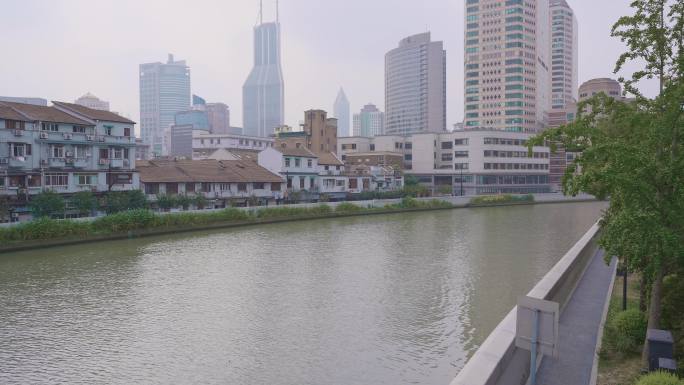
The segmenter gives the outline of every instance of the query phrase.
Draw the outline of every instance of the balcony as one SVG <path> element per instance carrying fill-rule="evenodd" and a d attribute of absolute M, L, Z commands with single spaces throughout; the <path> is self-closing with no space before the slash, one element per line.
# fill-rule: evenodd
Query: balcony
<path fill-rule="evenodd" d="M 124 164 L 124 159 L 110 159 L 109 163 L 111 168 L 123 168 Z"/>
<path fill-rule="evenodd" d="M 25 168 L 29 167 L 30 169 L 31 164 L 26 157 L 10 157 L 7 162 L 8 167 L 13 168 Z"/>
<path fill-rule="evenodd" d="M 64 168 L 66 165 L 66 159 L 64 158 L 49 158 L 48 165 L 52 168 Z"/>

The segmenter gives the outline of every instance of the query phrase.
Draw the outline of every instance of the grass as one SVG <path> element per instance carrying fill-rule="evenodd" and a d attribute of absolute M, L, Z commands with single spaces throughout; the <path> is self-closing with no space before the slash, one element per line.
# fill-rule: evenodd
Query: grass
<path fill-rule="evenodd" d="M 414 198 L 404 197 L 400 203 L 380 208 L 367 208 L 348 203 L 343 203 L 334 208 L 324 204 L 309 208 L 295 207 L 266 207 L 251 212 L 232 208 L 210 212 L 176 213 L 161 215 L 144 209 L 121 212 L 102 217 L 89 222 L 66 220 L 40 219 L 8 227 L 0 228 L 0 245 L 7 245 L 33 241 L 44 241 L 94 238 L 99 236 L 122 235 L 151 230 L 178 229 L 218 224 L 256 223 L 276 219 L 321 218 L 339 215 L 348 215 L 377 212 L 392 212 L 413 209 L 445 209 L 454 207 L 449 203 L 439 200 L 420 201 Z"/>
<path fill-rule="evenodd" d="M 615 343 L 611 340 L 612 336 L 605 330 L 602 342 L 602 346 L 599 357 L 598 376 L 597 385 L 630 385 L 634 384 L 641 374 L 641 346 L 633 351 L 625 353 L 621 353 L 614 348 Z M 616 277 L 615 283 L 612 294 L 609 307 L 606 325 L 610 324 L 611 322 L 622 309 L 622 299 L 623 277 Z M 627 309 L 639 308 L 639 276 L 635 274 L 628 276 L 628 282 Z"/>

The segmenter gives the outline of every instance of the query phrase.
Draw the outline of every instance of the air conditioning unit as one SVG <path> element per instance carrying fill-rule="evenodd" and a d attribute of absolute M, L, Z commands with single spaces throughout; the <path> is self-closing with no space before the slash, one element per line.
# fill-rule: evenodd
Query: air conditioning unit
<path fill-rule="evenodd" d="M 107 165 L 108 163 L 108 159 L 99 159 L 99 164 L 102 165 Z"/>
<path fill-rule="evenodd" d="M 5 165 L 9 163 L 9 160 L 6 158 L 0 158 L 0 165 Z"/>
<path fill-rule="evenodd" d="M 130 165 L 130 160 L 128 159 L 124 159 L 123 162 L 123 167 L 129 167 Z"/>
<path fill-rule="evenodd" d="M 86 140 L 89 141 L 94 141 L 94 136 L 92 135 L 86 135 Z"/>
<path fill-rule="evenodd" d="M 14 135 L 17 136 L 23 136 L 24 131 L 19 129 L 15 129 L 14 131 Z"/>
<path fill-rule="evenodd" d="M 69 151 L 66 152 L 66 157 L 70 158 L 74 156 L 73 152 Z"/>
<path fill-rule="evenodd" d="M 72 138 L 72 134 L 70 133 L 63 133 L 63 136 L 65 140 L 71 140 Z"/>
<path fill-rule="evenodd" d="M 49 133 L 47 132 L 40 132 L 40 139 L 48 139 L 49 137 Z"/>

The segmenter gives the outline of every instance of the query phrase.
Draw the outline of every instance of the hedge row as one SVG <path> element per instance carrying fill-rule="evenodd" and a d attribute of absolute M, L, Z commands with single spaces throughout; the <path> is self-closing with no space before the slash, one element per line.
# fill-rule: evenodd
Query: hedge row
<path fill-rule="evenodd" d="M 130 231 L 146 229 L 181 228 L 220 223 L 243 222 L 253 222 L 266 219 L 285 218 L 322 217 L 336 213 L 341 214 L 347 214 L 377 211 L 385 211 L 424 208 L 452 208 L 450 203 L 437 200 L 421 201 L 406 196 L 400 203 L 382 208 L 367 208 L 348 203 L 342 203 L 334 209 L 327 205 L 321 205 L 311 208 L 285 207 L 262 208 L 251 212 L 232 208 L 211 212 L 177 213 L 162 215 L 143 209 L 125 211 L 98 218 L 92 221 L 55 220 L 46 218 L 39 219 L 13 226 L 0 228 L 0 242 L 12 242 L 38 240 L 50 240 L 76 238 L 82 238 L 105 235 L 124 234 Z"/>
<path fill-rule="evenodd" d="M 481 196 L 475 197 L 470 200 L 471 204 L 484 205 L 493 204 L 491 205 L 507 203 L 524 202 L 534 202 L 534 196 L 530 194 L 519 196 L 520 195 L 500 194 L 502 195 Z"/>

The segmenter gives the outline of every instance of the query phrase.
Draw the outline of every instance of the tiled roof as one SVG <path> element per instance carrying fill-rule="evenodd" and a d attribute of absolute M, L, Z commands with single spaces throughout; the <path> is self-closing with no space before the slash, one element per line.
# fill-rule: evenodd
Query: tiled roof
<path fill-rule="evenodd" d="M 108 111 L 99 110 L 93 109 L 83 106 L 77 104 L 55 101 L 51 103 L 72 111 L 93 120 L 116 122 L 121 123 L 134 124 L 136 123 L 115 113 Z"/>
<path fill-rule="evenodd" d="M 243 183 L 250 182 L 267 183 L 271 182 L 275 183 L 283 182 L 283 178 L 250 161 L 227 161 L 205 160 L 183 160 L 179 161 L 165 160 L 154 160 L 150 161 L 136 161 L 136 167 L 139 171 L 141 183 L 185 183 L 189 182 L 224 183 Z"/>
<path fill-rule="evenodd" d="M 7 106 L 0 104 L 0 119 L 4 119 L 22 121 L 27 121 L 27 122 L 31 121 L 31 120 L 20 114 L 11 108 Z"/>
<path fill-rule="evenodd" d="M 42 106 L 28 104 L 9 102 L 0 102 L 0 104 L 10 108 L 26 116 L 31 121 L 38 121 L 60 123 L 74 124 L 92 126 L 92 124 L 84 120 L 79 119 L 54 107 Z"/>
<path fill-rule="evenodd" d="M 307 149 L 302 147 L 291 147 L 275 147 L 273 148 L 280 152 L 286 156 L 295 156 L 304 157 L 317 158 L 317 156 L 313 153 Z"/>
<path fill-rule="evenodd" d="M 331 152 L 329 152 L 325 153 L 319 154 L 319 157 L 318 164 L 323 165 L 344 165 L 344 161 L 343 163 L 336 155 Z"/>

